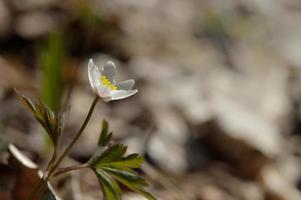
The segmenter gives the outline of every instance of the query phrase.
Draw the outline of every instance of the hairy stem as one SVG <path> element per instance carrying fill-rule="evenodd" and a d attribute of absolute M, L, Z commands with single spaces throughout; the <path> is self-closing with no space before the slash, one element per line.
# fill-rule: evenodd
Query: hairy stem
<path fill-rule="evenodd" d="M 48 177 L 52 175 L 52 174 L 59 165 L 64 158 L 70 151 L 79 138 L 82 134 L 85 128 L 91 117 L 95 107 L 100 97 L 96 96 L 92 104 L 85 120 L 82 125 L 80 129 L 75 136 L 71 142 L 62 154 L 51 168 L 49 171 L 48 176 Z"/>

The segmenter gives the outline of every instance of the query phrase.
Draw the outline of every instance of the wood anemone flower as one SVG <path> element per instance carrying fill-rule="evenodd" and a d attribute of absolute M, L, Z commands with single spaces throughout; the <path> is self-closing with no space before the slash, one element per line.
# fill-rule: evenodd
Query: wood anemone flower
<path fill-rule="evenodd" d="M 136 82 L 132 79 L 131 79 L 117 83 L 115 79 L 116 68 L 115 64 L 111 61 L 106 62 L 106 63 L 101 69 L 95 65 L 92 59 L 90 59 L 88 63 L 88 75 L 90 84 L 93 90 L 99 97 L 103 99 L 103 101 L 108 102 L 113 100 L 117 100 L 126 98 L 133 95 L 139 91 L 136 89 L 132 89 L 135 83 Z"/>

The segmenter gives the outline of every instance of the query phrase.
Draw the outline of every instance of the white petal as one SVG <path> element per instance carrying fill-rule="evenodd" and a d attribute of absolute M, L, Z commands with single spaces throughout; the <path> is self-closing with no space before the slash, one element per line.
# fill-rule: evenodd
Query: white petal
<path fill-rule="evenodd" d="M 94 92 L 96 92 L 96 89 L 99 84 L 100 86 L 100 79 L 99 81 L 100 76 L 100 72 L 98 68 L 94 63 L 92 59 L 89 59 L 88 66 L 88 75 L 90 84 Z"/>
<path fill-rule="evenodd" d="M 96 88 L 98 96 L 102 98 L 109 97 L 111 96 L 111 92 L 109 88 L 108 90 L 108 88 L 101 85 L 98 85 Z"/>
<path fill-rule="evenodd" d="M 115 78 L 116 68 L 115 64 L 111 61 L 108 61 L 102 68 L 101 74 L 105 76 L 109 79 L 111 83 L 115 84 Z"/>
<path fill-rule="evenodd" d="M 102 99 L 104 102 L 108 102 L 112 100 L 111 97 L 104 97 Z"/>
<path fill-rule="evenodd" d="M 116 84 L 117 88 L 123 90 L 131 90 L 133 87 L 135 83 L 136 82 L 132 79 L 128 79 L 130 80 L 123 81 Z"/>
<path fill-rule="evenodd" d="M 136 89 L 134 90 L 117 90 L 111 91 L 111 100 L 117 100 L 126 98 L 133 95 L 137 93 L 139 91 Z"/>

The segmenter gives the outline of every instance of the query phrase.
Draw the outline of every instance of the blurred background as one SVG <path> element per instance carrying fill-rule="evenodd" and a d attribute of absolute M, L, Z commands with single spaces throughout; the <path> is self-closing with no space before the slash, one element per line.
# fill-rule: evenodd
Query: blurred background
<path fill-rule="evenodd" d="M 102 119 L 107 119 L 114 134 L 114 139 L 129 146 L 129 151 L 143 154 L 146 159 L 142 173 L 151 184 L 150 191 L 161 200 L 301 200 L 301 31 L 301 2 L 297 0 L 142 0 L 92 0 L 0 0 L 0 160 L 3 164 L 7 155 L 7 145 L 12 142 L 43 169 L 52 151 L 49 140 L 40 126 L 18 100 L 14 92 L 14 88 L 34 99 L 40 99 L 56 112 L 68 110 L 62 145 L 67 144 L 84 119 L 93 100 L 93 94 L 87 78 L 87 62 L 90 56 L 99 67 L 109 60 L 113 60 L 118 68 L 118 80 L 134 78 L 139 93 L 125 100 L 99 104 L 85 132 L 73 150 L 67 162 L 72 163 L 84 162 L 94 153 L 99 134 Z M 92 200 L 101 199 L 101 191 L 95 176 L 88 171 L 82 170 L 63 177 L 53 183 L 55 189 L 64 200 Z M 0 169 L 0 200 L 15 199 L 12 194 L 21 189 L 15 183 L 26 184 L 26 179 L 1 164 Z M 140 196 L 126 190 L 123 200 L 141 200 Z"/>

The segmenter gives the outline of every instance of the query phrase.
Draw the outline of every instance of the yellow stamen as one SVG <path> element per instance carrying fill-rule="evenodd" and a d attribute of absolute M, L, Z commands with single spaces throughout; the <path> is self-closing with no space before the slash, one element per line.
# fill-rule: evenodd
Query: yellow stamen
<path fill-rule="evenodd" d="M 103 85 L 111 90 L 117 90 L 118 89 L 117 86 L 116 86 L 113 84 L 111 82 L 106 76 L 102 75 L 100 78 L 100 80 Z"/>

